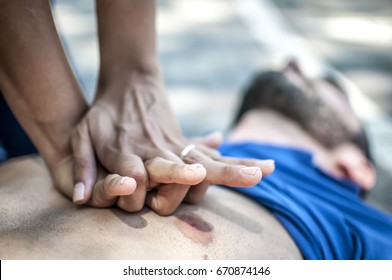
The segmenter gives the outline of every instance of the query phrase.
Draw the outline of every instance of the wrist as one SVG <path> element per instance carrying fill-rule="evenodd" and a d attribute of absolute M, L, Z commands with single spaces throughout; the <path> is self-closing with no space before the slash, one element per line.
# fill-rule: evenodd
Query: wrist
<path fill-rule="evenodd" d="M 75 99 L 62 98 L 72 96 L 69 92 L 64 92 L 56 98 L 46 100 L 42 98 L 36 100 L 40 100 L 43 104 L 37 104 L 25 99 L 26 94 L 20 92 L 12 92 L 6 95 L 8 103 L 18 121 L 37 149 L 39 153 L 45 161 L 48 167 L 52 170 L 52 167 L 56 165 L 58 161 L 71 154 L 71 135 L 74 128 L 87 109 L 87 106 L 82 96 L 77 95 Z"/>
<path fill-rule="evenodd" d="M 122 71 L 117 71 L 118 75 L 114 75 L 113 72 L 109 74 L 106 74 L 101 71 L 100 75 L 96 94 L 95 101 L 100 100 L 104 100 L 111 103 L 121 100 L 122 95 L 133 90 L 138 87 L 151 87 L 161 89 L 160 91 L 163 91 L 164 85 L 163 78 L 160 69 L 159 65 L 155 65 L 154 67 L 150 68 L 137 68 L 127 69 L 123 68 Z"/>
<path fill-rule="evenodd" d="M 110 79 L 111 80 L 124 75 L 136 73 L 143 75 L 155 76 L 160 75 L 160 66 L 158 57 L 156 53 L 151 51 L 150 53 L 146 54 L 140 54 L 136 56 L 129 51 L 123 54 L 110 52 L 109 54 L 101 54 L 100 61 L 100 79 Z"/>
<path fill-rule="evenodd" d="M 28 125 L 26 131 L 33 143 L 51 171 L 52 172 L 54 167 L 62 160 L 68 156 L 72 155 L 71 138 L 74 129 L 80 119 L 82 118 L 83 114 L 79 114 L 78 118 L 70 115 L 62 121 L 58 121 L 50 123 L 45 123 L 33 122 Z"/>

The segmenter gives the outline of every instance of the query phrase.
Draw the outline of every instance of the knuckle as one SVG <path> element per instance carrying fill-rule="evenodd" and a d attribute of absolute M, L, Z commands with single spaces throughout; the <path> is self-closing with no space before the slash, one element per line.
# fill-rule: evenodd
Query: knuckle
<path fill-rule="evenodd" d="M 226 165 L 221 168 L 221 173 L 224 179 L 225 178 L 230 178 L 232 176 L 233 172 L 233 170 L 231 166 Z"/>
<path fill-rule="evenodd" d="M 150 159 L 144 162 L 145 167 L 147 168 L 151 168 L 158 164 L 164 159 L 160 157 L 156 157 L 151 159 Z"/>
<path fill-rule="evenodd" d="M 131 212 L 137 212 L 143 209 L 144 205 L 144 201 L 140 200 L 136 201 L 135 202 L 132 206 L 132 210 L 134 210 Z"/>
<path fill-rule="evenodd" d="M 155 209 L 156 213 L 162 216 L 167 216 L 172 214 L 176 208 L 177 207 L 171 206 L 166 205 L 166 206 L 159 208 L 157 208 Z"/>
<path fill-rule="evenodd" d="M 86 158 L 78 156 L 74 156 L 74 158 L 73 163 L 75 168 L 78 169 L 84 170 L 88 168 L 90 165 L 89 161 Z"/>
<path fill-rule="evenodd" d="M 81 123 L 75 127 L 72 131 L 71 135 L 73 139 L 81 140 L 80 139 L 85 135 L 85 131 L 86 131 L 84 123 Z"/>
<path fill-rule="evenodd" d="M 138 181 L 138 184 L 145 184 L 147 181 L 147 173 L 139 170 L 137 171 L 133 171 L 135 172 L 130 173 L 132 178 L 134 178 L 137 183 Z"/>
<path fill-rule="evenodd" d="M 152 167 L 154 163 L 154 161 L 157 159 L 149 159 L 151 160 L 146 160 L 144 163 L 145 168 L 148 169 Z"/>
<path fill-rule="evenodd" d="M 138 212 L 143 209 L 144 205 L 144 202 L 140 200 L 133 201 L 131 202 L 121 199 L 120 199 L 117 204 L 122 209 L 128 212 Z"/>
<path fill-rule="evenodd" d="M 178 173 L 177 166 L 175 164 L 171 164 L 173 165 L 170 165 L 168 171 L 166 175 L 168 180 L 168 181 L 173 182 L 177 179 L 178 175 Z"/>
<path fill-rule="evenodd" d="M 151 206 L 151 207 L 153 210 L 153 211 L 162 216 L 167 216 L 173 213 L 174 211 L 177 207 L 173 203 L 169 203 L 169 201 L 158 195 L 159 196 L 156 196 Z"/>
<path fill-rule="evenodd" d="M 103 190 L 108 194 L 110 194 L 110 190 L 114 188 L 116 184 L 117 179 L 117 175 L 114 175 L 113 174 L 106 176 L 106 178 L 104 180 L 104 186 Z"/>
<path fill-rule="evenodd" d="M 147 178 L 147 174 L 145 170 L 139 166 L 137 165 L 129 165 L 126 167 L 125 168 L 116 166 L 116 167 L 114 170 L 114 172 L 120 175 L 125 176 L 131 177 L 135 179 L 136 181 L 141 182 L 145 181 Z"/>
<path fill-rule="evenodd" d="M 96 193 L 95 193 L 88 203 L 88 205 L 97 208 L 103 208 L 111 206 L 115 204 L 115 199 L 111 200 L 107 200 L 102 197 L 103 196 Z"/>

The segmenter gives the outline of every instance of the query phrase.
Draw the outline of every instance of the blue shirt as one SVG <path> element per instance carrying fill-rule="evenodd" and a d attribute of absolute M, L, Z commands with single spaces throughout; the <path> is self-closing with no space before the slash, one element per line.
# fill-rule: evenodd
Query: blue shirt
<path fill-rule="evenodd" d="M 313 164 L 312 154 L 306 151 L 297 149 L 251 142 L 232 144 L 225 143 L 220 148 L 222 155 L 229 156 L 265 159 L 274 159 L 276 167 L 274 173 L 262 179 L 259 184 L 251 188 L 236 188 L 237 191 L 246 195 L 270 210 L 275 217 L 281 222 L 297 244 L 305 259 L 392 259 L 392 216 L 387 214 L 364 202 L 359 196 L 359 190 L 358 186 L 349 181 L 339 180 L 328 175 Z"/>

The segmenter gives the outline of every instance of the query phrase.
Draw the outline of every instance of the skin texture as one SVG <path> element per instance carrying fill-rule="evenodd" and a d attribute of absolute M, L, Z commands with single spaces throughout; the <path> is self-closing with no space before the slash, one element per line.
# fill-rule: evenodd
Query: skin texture
<path fill-rule="evenodd" d="M 289 235 L 276 219 L 264 208 L 245 197 L 228 189 L 213 186 L 209 189 L 202 202 L 197 205 L 182 204 L 171 217 L 161 217 L 147 207 L 137 213 L 128 213 L 118 208 L 99 209 L 75 205 L 53 188 L 49 173 L 39 158 L 31 157 L 14 159 L 0 165 L 0 259 L 7 259 L 300 259 L 301 255 Z"/>
<path fill-rule="evenodd" d="M 67 61 L 54 25 L 49 4 L 46 0 L 26 0 L 14 1 L 0 0 L 0 87 L 11 109 L 47 164 L 57 188 L 78 204 L 85 204 L 96 207 L 108 207 L 115 204 L 128 212 L 137 212 L 146 204 L 162 216 L 173 212 L 183 200 L 196 203 L 202 198 L 209 184 L 224 184 L 232 186 L 252 186 L 259 182 L 263 173 L 268 174 L 273 170 L 273 164 L 252 160 L 248 161 L 222 158 L 215 150 L 201 144 L 184 159 L 179 158 L 180 153 L 190 142 L 183 135 L 166 97 L 156 51 L 155 32 L 155 0 L 115 1 L 97 1 L 97 11 L 101 65 L 97 93 L 92 107 L 88 108 L 78 84 Z M 168 171 L 164 174 L 149 174 L 149 166 L 157 166 L 163 169 Z M 147 196 L 147 189 L 152 189 Z"/>

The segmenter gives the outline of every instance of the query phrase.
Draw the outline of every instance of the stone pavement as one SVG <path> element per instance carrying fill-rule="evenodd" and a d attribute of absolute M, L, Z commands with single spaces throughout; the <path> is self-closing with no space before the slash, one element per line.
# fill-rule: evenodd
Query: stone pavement
<path fill-rule="evenodd" d="M 370 201 L 385 209 L 392 211 L 392 158 L 388 157 L 392 149 L 389 143 L 392 139 L 391 119 L 389 115 L 392 105 L 391 80 L 387 78 L 392 70 L 391 37 L 391 21 L 386 15 L 390 14 L 392 4 L 386 0 L 364 1 L 335 0 L 331 1 L 290 0 L 163 0 L 158 2 L 158 22 L 159 50 L 168 93 L 176 113 L 186 134 L 192 136 L 214 130 L 227 130 L 237 103 L 240 90 L 255 72 L 271 65 L 279 67 L 289 57 L 299 57 L 307 73 L 311 74 L 328 69 L 341 73 L 353 80 L 365 94 L 358 90 L 353 97 L 359 113 L 366 123 L 380 177 L 377 188 L 370 197 Z M 98 57 L 93 0 L 54 0 L 53 3 L 57 24 L 63 36 L 66 48 L 71 55 L 75 70 L 88 97 L 92 99 L 97 75 Z"/>

